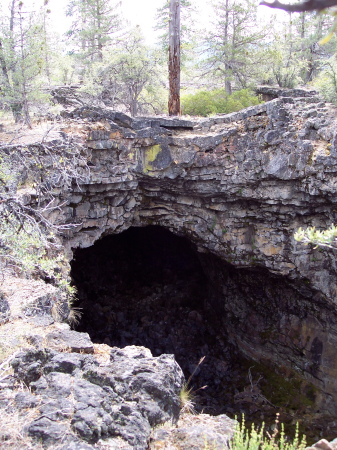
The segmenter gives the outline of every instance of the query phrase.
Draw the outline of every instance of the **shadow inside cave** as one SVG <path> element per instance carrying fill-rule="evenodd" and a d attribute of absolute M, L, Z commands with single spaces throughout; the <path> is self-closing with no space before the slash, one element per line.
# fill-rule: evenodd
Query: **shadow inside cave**
<path fill-rule="evenodd" d="M 187 379 L 193 374 L 190 385 L 195 394 L 195 410 L 215 414 L 230 412 L 233 401 L 228 400 L 236 393 L 228 388 L 238 376 L 238 369 L 233 362 L 238 360 L 238 353 L 233 345 L 228 342 L 221 326 L 221 318 L 208 299 L 214 296 L 212 285 L 205 272 L 200 256 L 193 244 L 184 237 L 180 237 L 159 226 L 150 226 L 142 228 L 131 228 L 120 234 L 107 236 L 98 241 L 92 247 L 74 250 L 74 258 L 71 264 L 71 275 L 78 292 L 79 301 L 76 306 L 82 308 L 82 318 L 77 330 L 88 332 L 94 342 L 121 347 L 128 345 L 136 345 L 148 347 L 155 357 L 163 353 L 174 354 Z M 204 362 L 198 367 L 199 360 L 205 356 Z"/>
<path fill-rule="evenodd" d="M 278 320 L 278 308 L 288 308 L 293 294 L 282 280 L 269 275 L 264 268 L 236 269 L 230 264 L 212 255 L 198 252 L 196 247 L 187 238 L 178 236 L 159 226 L 133 227 L 119 234 L 105 236 L 89 248 L 75 249 L 71 267 L 72 280 L 78 291 L 77 307 L 82 308 L 82 318 L 76 330 L 88 332 L 93 342 L 122 347 L 129 345 L 146 346 L 155 357 L 165 353 L 174 355 L 187 380 L 193 374 L 189 387 L 194 393 L 195 411 L 217 415 L 224 413 L 232 417 L 244 414 L 247 421 L 274 423 L 276 412 L 280 412 L 282 421 L 292 424 L 295 410 L 300 418 L 308 403 L 301 393 L 301 381 L 288 377 L 281 370 L 275 371 L 271 364 L 249 360 L 233 341 L 233 331 L 248 335 L 255 330 L 255 337 L 262 334 L 256 321 L 256 311 L 264 311 L 265 316 L 272 320 Z M 238 311 L 233 305 L 244 309 L 245 319 L 241 322 L 237 320 Z M 197 366 L 203 356 L 205 362 Z M 226 335 L 231 328 L 232 336 Z"/>

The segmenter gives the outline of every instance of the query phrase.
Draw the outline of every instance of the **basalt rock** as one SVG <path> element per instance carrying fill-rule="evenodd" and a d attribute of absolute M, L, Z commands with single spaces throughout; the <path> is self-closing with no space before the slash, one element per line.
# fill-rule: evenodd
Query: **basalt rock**
<path fill-rule="evenodd" d="M 46 446 L 57 445 L 63 448 L 94 448 L 84 443 L 95 444 L 101 439 L 109 439 L 111 444 L 115 441 L 115 448 L 123 448 L 146 449 L 152 428 L 168 421 L 172 423 L 177 422 L 180 410 L 179 394 L 184 381 L 183 373 L 171 354 L 153 358 L 149 350 L 141 347 L 127 347 L 122 349 L 111 348 L 110 360 L 100 364 L 94 356 L 76 353 L 62 353 L 49 349 L 29 350 L 19 353 L 12 362 L 17 381 L 23 381 L 30 392 L 23 392 L 16 394 L 13 408 L 19 408 L 23 415 L 27 409 L 35 409 L 31 420 L 26 419 L 24 432 Z"/>
<path fill-rule="evenodd" d="M 194 122 L 175 119 L 127 119 L 107 110 L 98 123 L 99 110 L 94 111 L 96 125 L 92 124 L 87 136 L 87 158 L 91 173 L 88 183 L 74 188 L 63 211 L 65 221 L 76 221 L 81 223 L 64 241 L 67 248 L 88 247 L 103 236 L 121 232 L 132 226 L 158 225 L 187 238 L 195 244 L 204 263 L 205 272 L 215 288 L 210 304 L 223 319 L 223 327 L 240 349 L 249 357 L 289 368 L 300 374 L 319 388 L 314 400 L 319 407 L 337 414 L 335 398 L 337 394 L 335 352 L 335 342 L 337 338 L 336 315 L 336 266 L 334 254 L 296 244 L 292 235 L 299 227 L 314 226 L 325 228 L 335 220 L 337 143 L 335 109 L 325 104 L 312 94 L 301 97 L 283 97 L 234 113 Z M 214 256 L 229 264 L 222 266 Z"/>
<path fill-rule="evenodd" d="M 5 296 L 1 291 L 0 294 L 0 324 L 4 323 L 9 320 L 10 314 L 10 307 L 8 302 Z"/>

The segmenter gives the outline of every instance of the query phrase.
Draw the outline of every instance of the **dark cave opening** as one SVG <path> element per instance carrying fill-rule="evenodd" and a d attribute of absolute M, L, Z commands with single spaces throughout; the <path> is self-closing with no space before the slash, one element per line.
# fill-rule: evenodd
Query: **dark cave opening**
<path fill-rule="evenodd" d="M 180 237 L 161 227 L 155 226 L 132 228 L 120 234 L 107 236 L 98 241 L 92 247 L 74 250 L 74 258 L 71 264 L 71 275 L 78 292 L 79 301 L 76 306 L 82 308 L 82 318 L 77 330 L 88 332 L 95 343 L 106 343 L 112 346 L 140 345 L 149 348 L 155 357 L 163 353 L 174 354 L 187 379 L 193 374 L 190 385 L 195 393 L 196 409 L 213 414 L 228 412 L 229 404 L 224 387 L 230 383 L 232 379 L 238 376 L 233 365 L 229 363 L 237 353 L 233 345 L 228 342 L 221 326 L 221 318 L 210 302 L 213 286 L 204 270 L 201 255 L 187 238 Z M 202 364 L 198 367 L 199 360 L 205 357 Z"/>
<path fill-rule="evenodd" d="M 266 361 L 250 359 L 243 354 L 233 335 L 247 336 L 247 342 L 252 348 L 256 348 L 278 333 L 278 323 L 283 314 L 293 313 L 298 307 L 295 291 L 282 280 L 270 275 L 264 268 L 236 269 L 230 264 L 210 254 L 198 252 L 196 246 L 186 238 L 178 236 L 159 226 L 133 227 L 119 234 L 105 236 L 89 248 L 75 249 L 71 267 L 72 280 L 78 291 L 77 307 L 82 308 L 82 318 L 76 330 L 88 332 L 94 342 L 117 346 L 136 345 L 148 347 L 155 357 L 163 353 L 174 354 L 187 379 L 193 374 L 189 387 L 194 391 L 195 411 L 213 414 L 225 413 L 233 417 L 244 413 L 248 421 L 273 423 L 277 412 L 281 412 L 282 421 L 292 423 L 295 411 L 302 415 L 301 405 L 306 398 L 300 392 L 308 388 L 301 381 L 293 378 Z M 198 367 L 199 360 L 204 357 L 203 363 Z"/>
<path fill-rule="evenodd" d="M 131 228 L 120 234 L 107 236 L 96 242 L 91 248 L 77 249 L 74 253 L 71 275 L 78 290 L 79 302 L 78 306 L 82 308 L 83 314 L 78 330 L 88 332 L 95 343 L 108 343 L 112 346 L 141 345 L 149 348 L 155 357 L 163 353 L 173 354 L 183 370 L 186 378 L 194 372 L 200 359 L 207 354 L 204 365 L 197 369 L 192 381 L 196 389 L 209 384 L 213 371 L 208 367 L 211 362 L 209 356 L 217 346 L 217 337 L 214 328 L 214 317 L 206 311 L 209 283 L 204 273 L 195 248 L 187 239 L 177 236 L 163 228 L 155 226 L 140 228 Z M 199 406 L 217 414 L 219 406 L 207 398 Z"/>

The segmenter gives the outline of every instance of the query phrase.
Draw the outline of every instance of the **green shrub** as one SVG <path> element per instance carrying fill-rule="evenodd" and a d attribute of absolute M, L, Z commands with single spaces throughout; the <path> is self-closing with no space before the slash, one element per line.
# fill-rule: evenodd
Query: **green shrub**
<path fill-rule="evenodd" d="M 231 450 L 304 450 L 306 447 L 306 441 L 304 435 L 300 441 L 299 434 L 298 424 L 296 424 L 295 436 L 293 440 L 289 441 L 285 435 L 283 424 L 281 424 L 281 430 L 279 433 L 279 425 L 278 414 L 276 417 L 274 429 L 272 435 L 266 432 L 263 423 L 260 429 L 256 429 L 253 424 L 250 430 L 245 426 L 244 416 L 240 425 L 238 421 L 231 444 Z"/>
<path fill-rule="evenodd" d="M 337 247 L 337 227 L 333 223 L 329 228 L 321 231 L 316 229 L 315 227 L 309 227 L 305 229 L 299 228 L 294 235 L 294 239 L 299 242 L 306 244 L 312 244 L 316 246 L 322 247 L 335 248 Z"/>
<path fill-rule="evenodd" d="M 320 73 L 314 81 L 314 87 L 318 90 L 325 100 L 332 103 L 337 104 L 337 63 L 335 56 L 329 60 L 325 62 Z"/>
<path fill-rule="evenodd" d="M 205 116 L 223 113 L 228 113 L 240 110 L 249 106 L 255 105 L 260 103 L 260 99 L 249 90 L 248 89 L 244 89 L 237 91 L 230 95 L 226 93 L 225 89 L 222 88 L 209 91 L 200 90 L 193 94 L 187 94 L 182 97 L 181 101 L 183 114 L 201 116 Z"/>

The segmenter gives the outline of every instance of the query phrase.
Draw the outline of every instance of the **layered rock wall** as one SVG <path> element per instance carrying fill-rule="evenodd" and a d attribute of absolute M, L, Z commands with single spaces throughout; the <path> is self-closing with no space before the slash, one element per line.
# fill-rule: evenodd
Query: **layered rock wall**
<path fill-rule="evenodd" d="M 335 344 L 337 338 L 335 294 L 336 290 L 336 266 L 334 253 L 308 248 L 295 243 L 292 233 L 300 227 L 313 226 L 325 228 L 335 221 L 337 143 L 335 110 L 312 95 L 307 97 L 281 97 L 239 112 L 195 122 L 186 120 L 153 118 L 135 119 L 113 112 L 81 109 L 72 114 L 89 129 L 86 139 L 90 181 L 74 188 L 64 212 L 64 221 L 79 221 L 78 229 L 67 236 L 66 245 L 70 248 L 89 246 L 104 235 L 119 233 L 132 226 L 160 225 L 179 235 L 185 236 L 197 246 L 206 274 L 215 287 L 209 303 L 222 317 L 224 330 L 247 356 L 293 370 L 315 385 L 319 390 L 315 395 L 315 402 L 335 414 L 336 379 Z M 224 265 L 213 259 L 214 255 L 230 265 Z"/>

